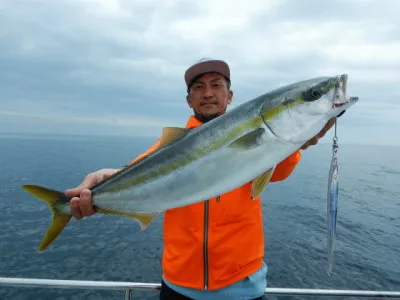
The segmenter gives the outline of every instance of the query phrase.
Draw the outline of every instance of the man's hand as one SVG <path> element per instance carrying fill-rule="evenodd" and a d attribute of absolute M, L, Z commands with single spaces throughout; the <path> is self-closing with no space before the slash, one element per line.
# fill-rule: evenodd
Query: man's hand
<path fill-rule="evenodd" d="M 309 146 L 316 145 L 321 138 L 332 128 L 336 121 L 336 117 L 330 119 L 321 131 L 314 137 L 305 143 L 301 148 L 303 150 L 307 149 Z"/>
<path fill-rule="evenodd" d="M 101 169 L 101 170 L 88 174 L 80 185 L 75 188 L 66 190 L 65 193 L 69 198 L 73 197 L 70 202 L 71 213 L 77 220 L 81 220 L 83 217 L 90 216 L 96 213 L 96 211 L 91 202 L 91 192 L 89 189 L 112 175 L 120 169 Z"/>

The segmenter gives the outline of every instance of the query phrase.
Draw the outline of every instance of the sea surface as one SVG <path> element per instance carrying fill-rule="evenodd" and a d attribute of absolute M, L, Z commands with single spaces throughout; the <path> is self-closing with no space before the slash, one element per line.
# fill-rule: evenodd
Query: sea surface
<path fill-rule="evenodd" d="M 326 241 L 326 201 L 328 172 L 332 153 L 331 145 L 322 143 L 303 151 L 303 159 L 290 177 L 283 182 L 271 183 L 263 195 L 265 239 L 265 259 L 268 265 L 268 287 L 293 288 L 322 288 L 376 290 L 400 290 L 400 148 L 385 146 L 360 146 L 340 144 L 339 135 L 339 170 L 340 182 L 337 239 L 333 273 L 330 277 L 326 273 L 327 260 Z M 42 253 L 35 252 L 50 221 L 50 214 L 47 205 L 21 190 L 22 184 L 37 184 L 61 190 L 77 186 L 88 173 L 103 168 L 117 168 L 124 165 L 152 144 L 154 139 L 115 137 L 33 136 L 2 134 L 0 141 L 0 277 L 20 277 L 33 278 L 159 282 L 161 278 L 160 262 L 162 253 L 162 215 L 146 230 L 141 232 L 137 223 L 128 218 L 106 215 L 96 215 L 79 222 L 73 220 L 51 246 Z M 123 299 L 123 291 L 113 291 L 13 288 L 0 286 L 0 299 Z M 158 299 L 157 294 L 153 292 L 133 292 L 134 299 Z M 278 297 L 272 296 L 267 299 L 328 299 L 315 297 Z"/>

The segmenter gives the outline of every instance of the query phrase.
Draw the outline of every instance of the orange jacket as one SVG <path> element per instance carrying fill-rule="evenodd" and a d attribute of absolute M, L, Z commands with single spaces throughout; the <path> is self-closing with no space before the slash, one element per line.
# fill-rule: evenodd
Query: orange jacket
<path fill-rule="evenodd" d="M 207 289 L 212 290 L 224 287 L 242 279 L 259 269 L 262 265 L 264 253 L 264 242 L 261 199 L 251 200 L 251 182 L 236 189 L 205 201 L 178 208 L 167 210 L 164 217 L 164 249 L 162 261 L 163 274 L 166 280 L 178 285 L 198 289 Z M 288 177 L 292 172 L 301 158 L 301 154 L 298 150 L 277 165 L 270 181 L 281 181 Z M 185 128 L 193 128 L 203 124 L 192 115 L 187 123 Z M 144 153 L 135 158 L 132 163 L 158 148 L 158 141 Z"/>

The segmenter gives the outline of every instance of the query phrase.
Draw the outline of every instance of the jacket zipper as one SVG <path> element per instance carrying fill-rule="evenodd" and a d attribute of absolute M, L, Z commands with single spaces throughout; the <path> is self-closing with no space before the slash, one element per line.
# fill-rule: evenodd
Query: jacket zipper
<path fill-rule="evenodd" d="M 204 241 L 203 254 L 204 262 L 203 260 L 204 266 L 204 290 L 208 290 L 208 275 L 209 277 L 208 270 L 208 239 L 209 219 L 209 200 L 205 200 L 204 213 Z M 217 196 L 216 202 L 219 203 L 220 201 L 220 196 Z"/>
<path fill-rule="evenodd" d="M 204 244 L 203 249 L 204 277 L 204 290 L 208 290 L 208 233 L 209 213 L 209 200 L 205 200 L 204 213 Z"/>

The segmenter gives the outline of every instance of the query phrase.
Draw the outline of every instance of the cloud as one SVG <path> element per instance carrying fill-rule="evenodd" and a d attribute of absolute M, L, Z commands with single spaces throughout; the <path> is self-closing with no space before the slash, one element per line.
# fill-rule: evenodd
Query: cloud
<path fill-rule="evenodd" d="M 100 134 L 149 136 L 153 136 L 157 137 L 161 132 L 160 128 L 167 127 L 177 121 L 157 118 L 151 116 L 143 115 L 131 115 L 97 114 L 93 116 L 89 114 L 69 114 L 57 112 L 48 112 L 44 113 L 28 111 L 23 112 L 17 111 L 0 110 L 0 119 L 3 124 L 9 124 L 14 126 L 17 124 L 25 124 L 28 126 L 36 126 L 38 133 L 53 133 L 49 129 L 56 127 L 61 134 L 94 134 L 98 135 Z M 18 132 L 18 130 L 9 130 L 13 133 Z M 0 129 L 0 133 L 4 131 Z"/>
<path fill-rule="evenodd" d="M 152 127 L 167 126 L 168 124 L 167 122 L 163 122 L 157 119 L 152 118 L 148 118 L 144 116 L 136 116 L 128 118 L 121 118 L 110 116 L 104 116 L 100 118 L 99 117 L 69 116 L 67 117 L 58 115 L 38 114 L 34 114 L 26 112 L 24 113 L 21 112 L 7 111 L 0 110 L 0 115 L 12 117 L 28 118 L 35 119 L 42 121 L 54 123 L 73 123 L 101 125 L 120 126 L 137 126 Z"/>
<path fill-rule="evenodd" d="M 234 106 L 279 86 L 316 76 L 349 73 L 349 92 L 360 97 L 360 102 L 343 117 L 342 124 L 366 134 L 359 134 L 356 142 L 364 143 L 372 129 L 378 134 L 384 132 L 394 135 L 399 125 L 400 108 L 397 104 L 400 94 L 400 24 L 397 13 L 400 9 L 399 1 L 356 0 L 314 1 L 277 0 L 265 1 L 248 0 L 244 2 L 217 1 L 95 0 L 47 1 L 7 0 L 0 2 L 0 66 L 5 72 L 0 72 L 0 109 L 2 113 L 1 131 L 37 132 L 42 131 L 75 133 L 80 131 L 98 133 L 123 127 L 127 134 L 143 133 L 142 127 L 147 126 L 147 133 L 157 135 L 163 125 L 183 126 L 190 111 L 185 103 L 184 70 L 202 56 L 221 57 L 231 65 L 234 96 Z M 354 142 L 356 138 L 347 132 L 347 140 Z M 381 143 L 400 143 L 388 138 Z M 376 124 L 372 128 L 366 124 Z"/>

